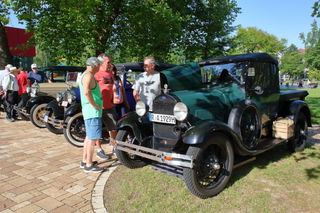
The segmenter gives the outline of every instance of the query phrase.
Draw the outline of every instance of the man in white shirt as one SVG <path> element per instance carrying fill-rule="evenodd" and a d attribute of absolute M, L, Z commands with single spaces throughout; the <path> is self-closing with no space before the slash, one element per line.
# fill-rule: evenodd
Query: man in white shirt
<path fill-rule="evenodd" d="M 160 94 L 161 94 L 161 88 L 160 73 L 156 71 L 155 70 L 155 59 L 152 57 L 148 57 L 144 58 L 144 70 L 146 71 L 138 75 L 134 84 L 132 88 L 133 88 L 133 95 L 136 101 L 140 100 L 149 106 L 149 110 L 152 111 L 154 98 Z"/>
<path fill-rule="evenodd" d="M 5 99 L 4 104 L 6 105 L 7 119 L 10 121 L 14 121 L 15 119 L 15 114 L 13 108 L 14 105 L 18 103 L 19 99 L 18 93 L 19 89 L 18 83 L 16 77 L 19 74 L 20 70 L 15 67 L 11 67 L 10 69 L 10 73 L 4 76 L 3 80 L 2 81 L 2 88 L 4 92 L 3 97 Z"/>
<path fill-rule="evenodd" d="M 6 65 L 4 70 L 0 70 L 0 92 L 2 91 L 3 93 L 2 84 L 2 83 L 4 76 L 8 75 L 10 73 L 9 69 L 13 67 L 11 64 L 8 64 Z"/>

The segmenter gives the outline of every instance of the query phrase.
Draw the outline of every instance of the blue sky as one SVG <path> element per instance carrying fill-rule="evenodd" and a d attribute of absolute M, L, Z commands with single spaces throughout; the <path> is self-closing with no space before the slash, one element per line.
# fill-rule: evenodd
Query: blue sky
<path fill-rule="evenodd" d="M 234 25 L 239 25 L 239 24 L 243 27 L 256 27 L 260 29 L 276 36 L 280 39 L 280 38 L 284 38 L 288 40 L 288 45 L 293 43 L 299 48 L 303 48 L 303 43 L 299 39 L 299 32 L 308 33 L 311 29 L 311 24 L 315 18 L 311 17 L 313 2 L 314 4 L 315 0 L 237 0 L 238 5 L 241 9 L 241 14 L 239 14 L 237 19 Z M 319 26 L 320 23 L 319 18 L 316 18 Z"/>
<path fill-rule="evenodd" d="M 303 48 L 303 44 L 299 39 L 299 33 L 303 32 L 306 33 L 311 30 L 311 24 L 315 18 L 311 17 L 312 7 L 315 0 L 237 0 L 238 6 L 242 8 L 240 13 L 235 21 L 234 25 L 240 25 L 243 27 L 256 27 L 260 29 L 276 36 L 279 38 L 284 38 L 288 40 L 288 45 L 293 43 L 299 48 Z M 11 16 L 9 26 L 23 28 L 24 25 L 19 24 L 15 17 Z M 318 26 L 320 23 L 319 18 L 317 18 Z"/>

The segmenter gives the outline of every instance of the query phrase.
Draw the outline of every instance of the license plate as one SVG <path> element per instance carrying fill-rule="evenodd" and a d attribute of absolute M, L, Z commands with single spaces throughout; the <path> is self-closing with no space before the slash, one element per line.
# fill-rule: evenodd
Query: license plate
<path fill-rule="evenodd" d="M 62 102 L 61 106 L 66 107 L 68 105 L 68 101 L 62 101 Z"/>
<path fill-rule="evenodd" d="M 149 117 L 150 121 L 163 123 L 170 124 L 176 124 L 176 120 L 174 116 L 173 115 L 169 115 L 161 114 L 150 113 Z"/>
<path fill-rule="evenodd" d="M 45 115 L 43 121 L 47 123 L 48 121 L 48 115 Z"/>

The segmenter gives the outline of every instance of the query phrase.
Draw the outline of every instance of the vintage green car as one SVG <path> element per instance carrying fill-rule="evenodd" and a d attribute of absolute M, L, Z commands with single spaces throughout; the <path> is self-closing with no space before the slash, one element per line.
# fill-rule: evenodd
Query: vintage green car
<path fill-rule="evenodd" d="M 306 144 L 308 126 L 311 126 L 310 111 L 303 99 L 308 95 L 307 91 L 294 91 L 280 92 L 278 61 L 273 57 L 264 53 L 254 53 L 221 57 L 175 67 L 161 72 L 166 76 L 168 84 L 164 88 L 163 93 L 154 99 L 152 112 L 148 110 L 148 106 L 141 102 L 137 103 L 135 112 L 130 113 L 118 123 L 119 132 L 115 141 L 116 147 L 116 155 L 122 164 L 130 168 L 137 168 L 152 163 L 157 169 L 182 177 L 192 194 L 201 198 L 213 197 L 223 190 L 229 180 L 236 162 L 243 157 L 254 156 L 266 151 L 281 143 L 286 143 L 291 151 L 302 151 Z"/>

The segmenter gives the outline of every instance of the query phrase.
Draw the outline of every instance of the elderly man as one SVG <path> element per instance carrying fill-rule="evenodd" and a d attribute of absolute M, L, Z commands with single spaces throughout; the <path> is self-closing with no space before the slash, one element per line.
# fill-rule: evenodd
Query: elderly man
<path fill-rule="evenodd" d="M 39 73 L 37 64 L 32 64 L 31 67 L 32 71 L 28 73 L 28 78 L 30 81 L 31 86 L 34 82 L 40 83 L 47 82 L 51 83 L 51 82 L 47 77 L 44 72 L 40 72 Z"/>
<path fill-rule="evenodd" d="M 20 70 L 15 67 L 11 67 L 10 69 L 10 73 L 4 76 L 2 83 L 3 90 L 4 92 L 3 97 L 5 100 L 4 102 L 6 106 L 7 118 L 11 122 L 15 120 L 15 114 L 13 108 L 14 105 L 18 103 L 19 98 L 18 93 L 19 88 L 18 83 L 16 77 L 19 74 Z"/>
<path fill-rule="evenodd" d="M 161 89 L 163 84 L 164 79 L 162 77 L 159 72 L 155 71 L 155 61 L 154 57 L 148 57 L 144 58 L 144 70 L 146 71 L 140 74 L 136 77 L 136 80 L 132 88 L 133 88 L 133 95 L 136 101 L 140 100 L 149 106 L 149 110 L 152 111 L 154 98 L 160 94 L 161 94 Z"/>
<path fill-rule="evenodd" d="M 82 111 L 84 119 L 86 131 L 86 137 L 84 142 L 83 153 L 83 158 L 80 167 L 84 169 L 85 172 L 93 172 L 95 173 L 102 172 L 104 169 L 97 167 L 96 163 L 92 161 L 94 149 L 95 144 L 98 143 L 102 136 L 102 119 L 101 121 L 103 103 L 100 88 L 94 77 L 95 73 L 97 73 L 99 69 L 101 62 L 96 57 L 92 57 L 86 60 L 86 64 L 87 68 L 82 75 L 79 83 Z"/>

